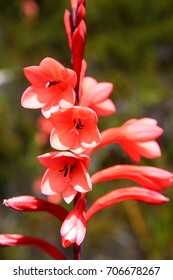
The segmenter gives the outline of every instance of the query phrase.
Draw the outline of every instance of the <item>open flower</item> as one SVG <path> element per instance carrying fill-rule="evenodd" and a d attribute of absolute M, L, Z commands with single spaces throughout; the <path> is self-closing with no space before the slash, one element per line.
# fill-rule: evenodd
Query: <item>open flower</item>
<path fill-rule="evenodd" d="M 51 134 L 50 141 L 52 147 L 59 150 L 70 150 L 76 153 L 80 153 L 89 148 L 94 147 L 99 144 L 100 140 L 100 135 L 99 131 L 97 127 L 97 123 L 98 119 L 96 113 L 92 110 L 88 108 L 84 107 L 75 106 L 69 108 L 60 110 L 57 112 L 51 115 L 51 117 L 54 127 Z"/>
<path fill-rule="evenodd" d="M 119 127 L 111 128 L 104 130 L 101 134 L 101 142 L 96 147 L 92 149 L 87 151 L 86 154 L 91 154 L 95 150 L 100 148 L 103 146 L 114 143 L 119 143 L 122 147 L 133 160 L 140 163 L 141 156 L 151 159 L 161 156 L 161 152 L 160 148 L 158 144 L 155 140 L 163 133 L 163 129 L 158 126 L 156 119 L 146 118 L 141 119 L 131 119 L 123 124 L 123 125 Z"/>
<path fill-rule="evenodd" d="M 68 203 L 70 203 L 78 192 L 84 193 L 90 191 L 92 187 L 90 177 L 87 170 L 89 165 L 89 157 L 85 155 L 76 155 L 70 152 L 53 152 L 47 153 L 37 157 L 42 164 L 48 168 L 43 177 L 41 185 L 41 189 L 43 194 L 48 195 L 53 195 L 57 193 L 61 193 L 64 199 Z"/>
<path fill-rule="evenodd" d="M 54 59 L 47 57 L 41 61 L 40 66 L 32 66 L 24 68 L 25 75 L 31 84 L 31 86 L 26 89 L 22 96 L 21 103 L 23 107 L 28 108 L 34 109 L 41 108 L 43 115 L 47 118 L 49 118 L 51 113 L 57 111 L 60 107 L 63 108 L 68 107 L 74 104 L 75 100 L 74 88 L 76 84 L 76 75 L 74 71 L 70 69 L 66 68 L 60 63 Z"/>
<path fill-rule="evenodd" d="M 85 236 L 86 230 L 86 221 L 85 217 L 86 201 L 84 198 L 79 198 L 76 204 L 73 209 L 66 218 L 61 227 L 60 231 L 62 238 L 62 243 L 63 247 L 67 247 L 74 243 L 75 243 L 79 246 L 82 242 Z"/>
<path fill-rule="evenodd" d="M 114 103 L 108 98 L 111 93 L 113 89 L 113 83 L 103 82 L 98 83 L 94 78 L 88 77 L 84 77 L 81 88 L 80 102 L 79 105 L 82 106 L 90 107 L 92 109 L 96 112 L 98 116 L 107 116 L 115 113 L 116 109 Z"/>

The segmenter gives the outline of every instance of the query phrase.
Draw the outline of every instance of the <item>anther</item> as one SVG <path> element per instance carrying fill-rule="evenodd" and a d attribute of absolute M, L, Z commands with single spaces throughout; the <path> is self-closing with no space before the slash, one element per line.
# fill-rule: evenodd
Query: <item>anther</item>
<path fill-rule="evenodd" d="M 70 173 L 72 173 L 75 166 L 75 164 L 73 164 L 70 168 Z"/>
<path fill-rule="evenodd" d="M 74 124 L 76 125 L 76 129 L 82 130 L 84 126 L 84 125 L 80 119 L 77 121 L 74 119 Z"/>
<path fill-rule="evenodd" d="M 66 177 L 68 172 L 68 165 L 70 163 L 65 164 L 64 168 L 61 170 L 58 171 L 63 172 L 64 170 L 64 177 Z"/>
<path fill-rule="evenodd" d="M 48 88 L 55 85 L 59 84 L 61 82 L 55 81 L 51 81 L 53 82 L 50 81 L 48 82 L 47 82 L 45 87 Z"/>

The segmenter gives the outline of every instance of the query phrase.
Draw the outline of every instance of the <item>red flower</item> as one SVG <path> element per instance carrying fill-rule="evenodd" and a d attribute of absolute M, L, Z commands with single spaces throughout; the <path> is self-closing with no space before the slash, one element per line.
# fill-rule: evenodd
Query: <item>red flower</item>
<path fill-rule="evenodd" d="M 100 182 L 117 179 L 121 179 L 126 178 L 139 183 L 147 188 L 155 190 L 160 191 L 169 187 L 170 187 L 173 181 L 173 175 L 172 173 L 162 169 L 154 167 L 146 166 L 123 165 L 116 165 L 97 172 L 93 176 L 92 174 L 91 180 L 93 185 L 99 182 Z"/>
<path fill-rule="evenodd" d="M 51 117 L 54 127 L 51 134 L 50 141 L 52 147 L 59 150 L 70 150 L 76 153 L 82 153 L 85 149 L 94 147 L 99 144 L 100 140 L 100 135 L 99 131 L 97 127 L 97 123 L 98 119 L 94 111 L 88 108 L 76 106 L 69 108 L 60 110 L 56 113 L 52 114 Z"/>
<path fill-rule="evenodd" d="M 137 162 L 140 162 L 142 156 L 150 159 L 160 157 L 161 153 L 158 143 L 154 140 L 158 137 L 163 133 L 163 129 L 157 126 L 157 122 L 155 119 L 147 118 L 143 118 L 138 120 L 136 119 L 131 119 L 125 123 L 121 127 L 115 128 L 110 128 L 102 132 L 101 133 L 101 141 L 99 145 L 89 151 L 89 150 L 85 153 L 90 154 L 95 150 L 100 148 L 103 146 L 114 143 L 119 143 L 122 147 L 133 160 Z"/>
<path fill-rule="evenodd" d="M 117 189 L 113 191 L 112 191 L 96 200 L 93 204 L 88 210 L 86 214 L 86 219 L 87 221 L 97 212 L 107 207 L 115 204 L 122 201 L 127 200 L 138 200 L 146 203 L 153 204 L 160 204 L 169 201 L 169 199 L 157 192 L 152 190 L 148 190 L 147 188 L 138 187 L 134 186 L 135 187 Z"/>
<path fill-rule="evenodd" d="M 31 196 L 21 196 L 17 197 L 14 197 L 10 199 L 5 199 L 4 201 L 4 205 L 12 208 L 18 211 L 33 212 L 37 212 L 42 211 L 47 212 L 51 214 L 57 218 L 62 221 L 64 221 L 65 217 L 67 216 L 68 212 L 63 206 L 52 203 L 45 200 L 41 199 Z"/>
<path fill-rule="evenodd" d="M 75 206 L 66 218 L 61 227 L 60 231 L 62 238 L 62 243 L 63 247 L 67 247 L 74 243 L 75 243 L 79 246 L 82 242 L 85 236 L 86 230 L 86 221 L 85 217 L 86 201 L 84 198 L 79 198 Z"/>
<path fill-rule="evenodd" d="M 81 90 L 80 101 L 79 105 L 82 106 L 90 107 L 92 109 L 96 112 L 98 116 L 107 116 L 115 113 L 116 111 L 115 105 L 114 105 L 112 101 L 108 98 L 111 93 L 113 89 L 113 83 L 103 82 L 98 83 L 94 78 L 88 77 L 84 77 L 82 84 Z"/>
<path fill-rule="evenodd" d="M 31 86 L 27 88 L 23 94 L 21 101 L 22 106 L 28 108 L 34 109 L 41 108 L 43 115 L 47 118 L 49 118 L 51 113 L 56 111 L 60 108 L 64 108 L 73 105 L 75 101 L 74 88 L 76 84 L 76 75 L 74 71 L 70 69 L 66 68 L 60 63 L 54 59 L 47 57 L 41 61 L 40 66 L 32 66 L 24 68 L 25 75 L 31 84 Z"/>
<path fill-rule="evenodd" d="M 16 234 L 0 234 L 0 247 L 13 246 L 24 246 L 24 245 L 28 246 L 32 246 L 36 247 L 40 249 L 51 256 L 53 258 L 57 260 L 64 260 L 66 259 L 64 255 L 55 247 L 51 244 L 41 239 L 35 238 L 33 237 Z"/>
<path fill-rule="evenodd" d="M 51 153 L 47 153 L 38 157 L 38 159 L 42 164 L 48 168 L 43 177 L 41 185 L 42 192 L 46 195 L 50 195 L 58 193 L 62 193 L 64 199 L 68 204 L 72 201 L 78 191 L 84 193 L 90 191 L 92 186 L 90 178 L 87 170 L 89 165 L 89 157 L 85 155 L 76 155 L 70 152 L 53 152 Z"/>

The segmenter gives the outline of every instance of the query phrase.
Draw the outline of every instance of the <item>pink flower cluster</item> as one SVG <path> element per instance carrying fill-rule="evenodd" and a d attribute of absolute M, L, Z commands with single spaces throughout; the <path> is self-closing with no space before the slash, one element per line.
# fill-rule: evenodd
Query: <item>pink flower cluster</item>
<path fill-rule="evenodd" d="M 24 73 L 30 84 L 23 94 L 21 100 L 22 107 L 33 109 L 40 109 L 44 118 L 49 120 L 50 144 L 55 151 L 38 156 L 38 160 L 47 168 L 41 182 L 41 192 L 49 196 L 57 194 L 61 194 L 65 202 L 69 204 L 74 200 L 74 206 L 69 213 L 64 207 L 39 199 L 28 196 L 23 196 L 5 200 L 3 204 L 19 211 L 47 211 L 63 222 L 60 231 L 62 238 L 62 246 L 66 247 L 72 244 L 78 248 L 83 241 L 86 233 L 86 226 L 89 219 L 97 212 L 104 208 L 124 200 L 133 199 L 154 204 L 162 203 L 169 200 L 161 192 L 172 185 L 173 173 L 155 167 L 128 165 L 117 165 L 97 172 L 90 177 L 88 170 L 90 162 L 90 155 L 96 150 L 113 143 L 118 143 L 133 161 L 140 162 L 141 157 L 152 159 L 161 156 L 160 148 L 156 140 L 163 132 L 154 118 L 130 119 L 119 127 L 110 128 L 100 132 L 97 126 L 99 117 L 114 114 L 116 110 L 115 106 L 109 97 L 113 89 L 113 84 L 106 82 L 97 82 L 94 78 L 85 76 L 87 64 L 84 59 L 84 50 L 86 37 L 85 8 L 85 0 L 71 0 L 71 13 L 66 10 L 64 16 L 64 21 L 71 55 L 72 69 L 67 68 L 53 58 L 48 57 L 42 60 L 39 66 L 32 66 L 24 68 Z M 116 189 L 99 198 L 87 209 L 86 193 L 91 191 L 95 183 L 123 178 L 136 182 L 134 186 L 127 188 Z M 44 247 L 44 241 L 24 236 L 12 235 L 0 235 L 0 245 L 6 246 L 34 244 L 40 248 Z M 66 258 L 55 248 L 49 247 L 46 242 L 46 251 L 55 258 Z"/>

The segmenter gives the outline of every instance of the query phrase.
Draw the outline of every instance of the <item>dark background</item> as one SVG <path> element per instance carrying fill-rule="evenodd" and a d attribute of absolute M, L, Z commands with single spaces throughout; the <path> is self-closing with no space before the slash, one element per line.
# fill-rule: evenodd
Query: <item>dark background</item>
<path fill-rule="evenodd" d="M 38 163 L 36 156 L 51 151 L 49 142 L 42 144 L 38 140 L 38 132 L 37 119 L 40 115 L 39 110 L 28 110 L 21 107 L 20 102 L 21 95 L 28 85 L 23 73 L 23 68 L 32 65 L 38 65 L 44 57 L 49 56 L 58 60 L 66 66 L 70 68 L 70 56 L 63 24 L 63 16 L 65 8 L 70 8 L 69 0 L 39 0 L 29 13 L 25 5 L 26 1 L 12 1 L 0 0 L 0 204 L 0 233 L 16 233 L 29 235 L 47 240 L 65 252 L 67 257 L 72 258 L 71 247 L 65 250 L 61 249 L 61 240 L 59 232 L 60 223 L 45 213 L 22 213 L 16 212 L 2 205 L 2 199 L 20 195 L 34 195 L 46 198 L 33 190 L 33 181 L 44 174 L 45 169 Z M 119 126 L 130 118 L 152 117 L 158 120 L 159 126 L 163 127 L 165 132 L 158 140 L 162 150 L 162 158 L 151 160 L 144 160 L 139 164 L 155 166 L 172 171 L 173 167 L 173 116 L 172 112 L 173 102 L 173 1 L 127 0 L 87 0 L 87 37 L 85 57 L 88 65 L 87 75 L 94 77 L 99 81 L 106 81 L 114 83 L 114 90 L 111 97 L 117 108 L 117 113 L 110 117 L 99 118 L 99 130 L 114 126 Z M 171 200 L 164 205 L 154 206 L 134 201 L 126 201 L 97 213 L 88 224 L 86 237 L 84 243 L 84 259 L 173 259 L 173 208 L 172 203 L 173 191 L 171 187 L 164 192 Z M 117 144 L 110 146 L 94 153 L 91 159 L 90 173 L 112 165 L 125 163 L 134 164 L 121 149 Z M 29 247 L 0 248 L 0 259 L 50 259 L 47 255 L 35 248 Z M 123 186 L 133 185 L 131 181 L 119 180 L 95 185 L 93 191 L 87 195 L 89 205 L 97 198 L 110 190 Z"/>

